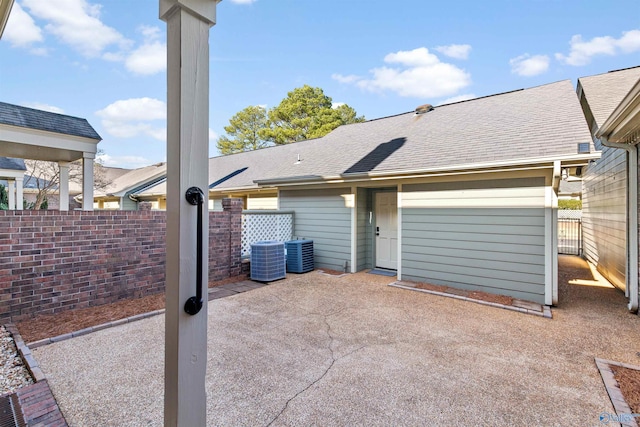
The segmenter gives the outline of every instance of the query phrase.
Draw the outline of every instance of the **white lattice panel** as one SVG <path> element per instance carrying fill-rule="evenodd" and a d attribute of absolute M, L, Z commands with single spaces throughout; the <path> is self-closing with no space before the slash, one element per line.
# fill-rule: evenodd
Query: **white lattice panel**
<path fill-rule="evenodd" d="M 251 244 L 260 241 L 272 240 L 283 241 L 292 240 L 293 232 L 293 214 L 289 213 L 284 214 L 262 214 L 246 213 L 242 215 L 242 257 L 251 255 Z"/>
<path fill-rule="evenodd" d="M 558 219 L 574 219 L 578 220 L 581 219 L 582 215 L 582 211 L 580 210 L 561 209 L 559 210 L 558 211 Z"/>

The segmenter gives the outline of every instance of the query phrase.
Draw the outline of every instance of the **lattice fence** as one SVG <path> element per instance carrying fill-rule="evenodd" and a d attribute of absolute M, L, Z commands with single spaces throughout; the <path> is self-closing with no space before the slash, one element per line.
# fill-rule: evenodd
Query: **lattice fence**
<path fill-rule="evenodd" d="M 580 220 L 582 217 L 582 210 L 560 209 L 558 211 L 558 218 L 559 220 L 566 219 L 575 219 Z"/>
<path fill-rule="evenodd" d="M 294 212 L 270 212 L 258 213 L 253 212 L 242 214 L 242 257 L 250 256 L 251 252 L 251 244 L 260 241 L 272 240 L 283 241 L 292 240 L 293 234 L 293 224 Z"/>

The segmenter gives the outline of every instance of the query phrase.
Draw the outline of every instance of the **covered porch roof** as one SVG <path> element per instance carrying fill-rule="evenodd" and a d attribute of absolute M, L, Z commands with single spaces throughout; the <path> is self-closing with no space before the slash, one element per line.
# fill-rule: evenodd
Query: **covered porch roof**
<path fill-rule="evenodd" d="M 0 102 L 0 156 L 4 157 L 58 162 L 60 169 L 60 190 L 61 210 L 68 210 L 68 162 L 83 159 L 83 192 L 91 195 L 88 202 L 83 204 L 83 210 L 93 210 L 93 163 L 101 137 L 85 119 Z M 18 209 L 22 202 L 18 201 Z M 21 195 L 21 181 L 19 191 Z"/>

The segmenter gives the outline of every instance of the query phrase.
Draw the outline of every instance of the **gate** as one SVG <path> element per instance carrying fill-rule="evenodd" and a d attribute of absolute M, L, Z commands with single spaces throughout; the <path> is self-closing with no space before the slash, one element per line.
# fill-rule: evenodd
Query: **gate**
<path fill-rule="evenodd" d="M 582 255 L 582 233 L 581 222 L 582 210 L 569 210 L 563 209 L 558 211 L 558 254 Z"/>

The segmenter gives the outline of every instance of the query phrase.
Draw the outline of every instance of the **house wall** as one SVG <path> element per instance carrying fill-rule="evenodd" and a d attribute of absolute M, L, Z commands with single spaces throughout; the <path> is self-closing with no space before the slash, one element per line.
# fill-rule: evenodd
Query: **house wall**
<path fill-rule="evenodd" d="M 403 280 L 421 281 L 471 290 L 479 290 L 544 303 L 545 289 L 545 177 L 533 178 L 497 179 L 493 180 L 403 185 L 400 200 L 402 211 L 401 221 L 402 255 L 401 271 Z"/>
<path fill-rule="evenodd" d="M 627 171 L 626 163 L 627 155 L 625 150 L 604 147 L 596 140 L 596 148 L 602 151 L 602 157 L 595 164 L 588 167 L 583 176 L 583 212 L 582 221 L 584 254 L 587 259 L 595 265 L 600 273 L 616 286 L 622 289 L 626 288 L 626 235 Z"/>
<path fill-rule="evenodd" d="M 50 314 L 68 310 L 111 303 L 122 299 L 139 297 L 163 292 L 165 284 L 165 245 L 166 212 L 145 210 L 147 211 L 72 211 L 68 212 L 50 211 L 0 211 L 0 320 L 19 320 L 38 314 Z M 224 212 L 209 212 L 209 279 L 213 281 L 240 274 L 241 217 L 242 201 L 226 199 Z"/>
<path fill-rule="evenodd" d="M 294 235 L 300 238 L 310 239 L 314 241 L 314 258 L 316 268 L 324 268 L 342 271 L 346 260 L 350 266 L 351 254 L 351 213 L 353 198 L 350 188 L 334 188 L 330 189 L 288 190 L 280 190 L 280 210 L 295 210 Z"/>
<path fill-rule="evenodd" d="M 270 195 L 266 196 L 262 195 L 249 195 L 247 198 L 247 210 L 274 210 L 278 209 L 278 201 L 277 196 Z"/>
<path fill-rule="evenodd" d="M 358 271 L 373 267 L 371 262 L 372 256 L 372 246 L 370 243 L 371 225 L 369 216 L 372 211 L 370 197 L 370 191 L 364 188 L 358 188 L 356 195 L 356 203 L 357 215 L 356 219 L 357 227 L 357 261 L 356 270 Z"/>
<path fill-rule="evenodd" d="M 138 210 L 138 203 L 132 200 L 127 196 L 129 195 L 126 195 L 121 198 L 120 209 L 121 210 L 130 211 L 134 211 Z"/>

